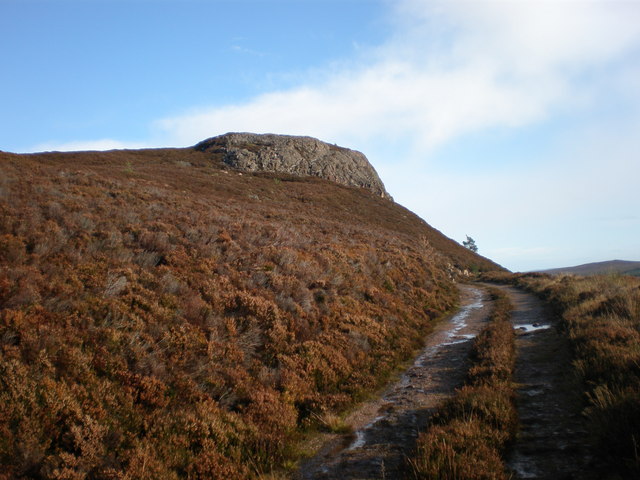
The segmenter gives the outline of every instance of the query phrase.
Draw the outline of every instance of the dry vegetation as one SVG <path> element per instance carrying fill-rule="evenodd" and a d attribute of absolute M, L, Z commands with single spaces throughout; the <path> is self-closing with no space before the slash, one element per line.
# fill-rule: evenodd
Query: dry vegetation
<path fill-rule="evenodd" d="M 570 339 L 574 357 L 573 365 L 576 373 L 583 382 L 585 390 L 585 415 L 589 418 L 594 452 L 602 478 L 640 478 L 640 279 L 628 276 L 616 275 L 585 277 L 564 276 L 560 277 L 538 274 L 523 275 L 490 275 L 494 281 L 509 282 L 530 290 L 548 301 L 559 315 L 564 334 Z"/>
<path fill-rule="evenodd" d="M 457 301 L 450 275 L 456 268 L 490 270 L 498 267 L 447 239 L 405 209 L 360 189 L 343 187 L 322 180 L 270 175 L 244 175 L 224 169 L 199 151 L 169 150 L 68 154 L 0 155 L 0 479 L 252 478 L 288 463 L 299 454 L 293 447 L 297 436 L 318 427 L 318 418 L 344 409 L 376 386 L 416 348 L 434 320 Z"/>
<path fill-rule="evenodd" d="M 513 374 L 515 362 L 515 336 L 510 320 L 512 306 L 504 293 L 497 289 L 491 289 L 495 304 L 489 323 L 480 333 L 474 342 L 472 357 L 473 362 L 467 376 L 466 385 L 457 391 L 456 395 L 442 405 L 434 416 L 428 429 L 419 436 L 416 455 L 410 462 L 416 479 L 467 480 L 496 480 L 509 478 L 503 463 L 502 454 L 515 436 L 518 424 L 513 381 Z"/>

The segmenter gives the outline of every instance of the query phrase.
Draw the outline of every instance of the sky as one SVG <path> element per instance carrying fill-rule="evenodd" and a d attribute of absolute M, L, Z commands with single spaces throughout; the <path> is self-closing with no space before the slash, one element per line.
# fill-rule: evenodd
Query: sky
<path fill-rule="evenodd" d="M 232 131 L 308 135 L 365 153 L 395 200 L 459 243 L 471 235 L 482 254 L 513 271 L 527 271 L 615 259 L 640 260 L 640 0 L 492 0 L 0 0 L 0 150 L 15 152 L 189 146 L 210 137 Z"/>

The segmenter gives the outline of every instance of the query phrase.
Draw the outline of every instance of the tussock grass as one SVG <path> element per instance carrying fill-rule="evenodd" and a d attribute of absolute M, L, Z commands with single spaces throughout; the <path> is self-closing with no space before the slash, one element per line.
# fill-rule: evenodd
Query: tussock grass
<path fill-rule="evenodd" d="M 550 303 L 560 317 L 563 333 L 569 338 L 573 351 L 573 368 L 583 383 L 585 395 L 585 414 L 589 419 L 594 455 L 598 458 L 603 472 L 625 478 L 640 478 L 640 279 L 616 274 L 584 277 L 535 274 L 519 275 L 494 274 L 486 276 L 490 280 L 513 283 L 535 293 Z"/>
<path fill-rule="evenodd" d="M 511 303 L 500 290 L 492 289 L 491 294 L 495 302 L 489 324 L 484 328 L 475 340 L 472 353 L 473 363 L 467 375 L 466 385 L 457 391 L 454 397 L 444 402 L 434 416 L 428 429 L 419 435 L 416 454 L 410 462 L 415 479 L 468 480 L 508 479 L 501 456 L 506 447 L 515 436 L 518 420 L 515 406 L 512 379 L 515 362 L 515 336 L 510 321 Z"/>

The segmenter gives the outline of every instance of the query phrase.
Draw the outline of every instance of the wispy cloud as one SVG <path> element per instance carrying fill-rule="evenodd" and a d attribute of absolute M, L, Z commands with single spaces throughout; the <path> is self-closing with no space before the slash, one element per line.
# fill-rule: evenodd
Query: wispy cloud
<path fill-rule="evenodd" d="M 28 150 L 35 152 L 54 151 L 100 151 L 116 149 L 134 149 L 152 147 L 148 142 L 124 142 L 112 139 L 99 139 L 92 140 L 65 142 L 49 142 L 36 145 Z"/>
<path fill-rule="evenodd" d="M 245 47 L 242 46 L 238 44 L 235 44 L 231 46 L 231 50 L 238 53 L 243 54 L 259 57 L 265 57 L 266 53 L 256 50 Z"/>

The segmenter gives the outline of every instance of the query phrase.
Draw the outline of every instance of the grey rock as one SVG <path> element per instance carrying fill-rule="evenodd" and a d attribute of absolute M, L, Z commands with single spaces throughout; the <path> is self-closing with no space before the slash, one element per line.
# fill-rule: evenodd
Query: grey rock
<path fill-rule="evenodd" d="M 366 188 L 384 198 L 391 199 L 377 173 L 363 153 L 323 142 L 311 137 L 265 134 L 241 133 L 228 133 L 223 135 L 207 139 L 197 144 L 194 149 L 218 155 L 222 154 L 224 163 L 238 170 L 251 172 L 260 171 L 284 173 L 300 176 L 316 176 L 345 185 Z"/>

